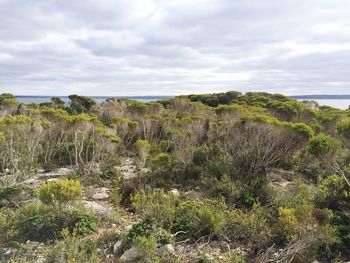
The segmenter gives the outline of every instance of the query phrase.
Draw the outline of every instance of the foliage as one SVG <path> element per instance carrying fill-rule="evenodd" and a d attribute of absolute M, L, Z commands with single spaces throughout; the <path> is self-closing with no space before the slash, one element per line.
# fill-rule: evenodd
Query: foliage
<path fill-rule="evenodd" d="M 335 138 L 332 137 L 325 134 L 320 134 L 310 140 L 309 145 L 309 150 L 311 154 L 318 156 L 322 158 L 331 158 L 339 152 L 341 148 L 341 144 L 340 141 Z"/>
<path fill-rule="evenodd" d="M 137 140 L 135 144 L 136 150 L 137 148 L 138 158 L 139 156 L 138 161 L 139 167 L 142 168 L 145 166 L 147 159 L 151 146 L 147 140 Z"/>
<path fill-rule="evenodd" d="M 146 219 L 134 225 L 133 225 L 131 229 L 128 233 L 124 238 L 123 246 L 126 248 L 130 248 L 133 243 L 140 241 L 140 238 L 149 238 L 153 239 L 158 243 L 162 244 L 166 244 L 173 243 L 173 238 L 171 234 L 166 230 L 165 230 L 158 225 L 154 220 L 150 219 Z"/>
<path fill-rule="evenodd" d="M 0 186 L 0 208 L 6 206 L 6 207 L 10 207 L 17 206 L 18 202 L 19 202 L 26 199 L 27 198 L 31 197 L 33 191 L 29 188 L 21 185 L 13 185 L 15 186 L 3 187 Z"/>
<path fill-rule="evenodd" d="M 79 181 L 71 180 L 61 180 L 59 181 L 49 182 L 41 186 L 38 193 L 40 201 L 46 204 L 51 205 L 56 205 L 61 206 L 68 203 L 76 201 L 80 199 L 82 194 L 82 189 Z"/>
<path fill-rule="evenodd" d="M 59 241 L 48 250 L 47 257 L 47 263 L 62 263 L 66 262 L 83 263 L 90 263 L 97 262 L 99 259 L 97 250 L 95 245 L 93 241 L 89 239 L 80 239 L 75 230 L 71 233 L 68 229 L 63 229 L 61 233 L 63 240 Z"/>
<path fill-rule="evenodd" d="M 143 190 L 140 190 L 133 195 L 131 199 L 132 205 L 137 212 L 142 215 L 146 218 L 155 220 L 158 223 L 164 226 L 171 226 L 175 216 L 175 212 L 176 196 L 169 194 L 165 194 L 164 190 L 149 192 L 151 193 L 147 193 Z"/>
<path fill-rule="evenodd" d="M 40 204 L 32 204 L 20 208 L 6 226 L 13 234 L 14 238 L 23 241 L 29 240 L 42 241 L 61 237 L 61 231 L 66 228 L 71 232 L 75 231 L 76 235 L 83 236 L 90 234 L 94 231 L 97 225 L 97 221 L 95 217 L 85 211 L 79 210 L 62 209 L 58 210 L 54 208 Z"/>
<path fill-rule="evenodd" d="M 247 212 L 240 209 L 236 209 L 228 210 L 226 213 L 223 233 L 232 240 L 239 241 L 247 242 L 255 244 L 255 246 L 260 247 L 268 243 L 272 235 L 270 226 L 268 223 L 267 213 L 261 205 L 255 204 L 251 210 Z"/>
<path fill-rule="evenodd" d="M 112 251 L 113 243 L 121 237 L 116 235 L 96 245 L 94 239 L 99 237 L 103 228 L 109 228 L 110 233 L 121 228 L 132 219 L 141 218 L 123 238 L 123 249 L 137 246 L 141 261 L 160 262 L 177 262 L 177 257 L 160 255 L 156 246 L 177 241 L 184 247 L 182 258 L 192 262 L 199 253 L 220 246 L 220 261 L 244 262 L 265 255 L 270 256 L 270 261 L 284 253 L 295 253 L 289 256 L 297 262 L 330 262 L 349 258 L 349 218 L 350 130 L 349 111 L 318 105 L 314 102 L 300 102 L 283 95 L 260 92 L 232 92 L 182 96 L 157 102 L 145 103 L 127 99 L 108 99 L 100 104 L 88 97 L 71 94 L 68 104 L 56 97 L 45 103 L 27 105 L 19 104 L 12 94 L 0 94 L 0 242 L 3 247 L 18 247 L 20 260 L 26 262 L 32 260 L 23 253 L 30 244 L 22 244 L 28 240 L 44 242 L 47 260 L 53 262 L 90 262 L 115 260 L 107 256 Z M 102 216 L 99 225 L 95 217 L 78 207 L 83 194 L 82 185 L 111 188 L 109 201 L 119 213 Z M 60 167 L 69 167 L 76 171 L 66 176 L 72 180 L 50 181 L 34 190 L 28 185 L 44 178 L 39 170 L 52 171 Z M 138 176 L 123 178 L 130 166 L 119 161 L 127 158 L 135 163 L 130 164 Z M 32 203 L 34 191 L 42 203 Z M 233 247 L 242 247 L 241 251 L 232 250 Z M 99 227 L 97 234 L 88 238 Z"/>
<path fill-rule="evenodd" d="M 205 204 L 201 202 L 192 200 L 190 201 L 186 201 L 181 203 L 176 207 L 174 224 L 172 228 L 174 232 L 181 231 L 185 231 L 185 237 L 190 239 L 194 241 L 198 239 L 203 236 L 210 235 L 216 236 L 220 234 L 222 230 L 222 226 L 223 216 L 219 209 L 218 209 L 212 204 Z"/>
<path fill-rule="evenodd" d="M 322 206 L 330 208 L 334 210 L 350 209 L 350 190 L 349 188 L 342 178 L 336 175 L 331 175 L 324 178 L 319 178 L 319 182 L 318 185 L 320 190 L 318 194 L 317 202 Z"/>

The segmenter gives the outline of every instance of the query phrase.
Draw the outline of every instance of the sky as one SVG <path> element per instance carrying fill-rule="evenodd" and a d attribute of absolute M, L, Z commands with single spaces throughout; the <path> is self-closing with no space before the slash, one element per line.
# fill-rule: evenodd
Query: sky
<path fill-rule="evenodd" d="M 248 91 L 263 91 L 290 95 L 313 94 L 350 94 L 350 0 L 157 0 L 0 0 L 0 92 L 10 92 L 16 95 L 65 95 L 72 94 L 106 96 L 153 95 L 169 95 L 222 92 L 231 90 Z"/>

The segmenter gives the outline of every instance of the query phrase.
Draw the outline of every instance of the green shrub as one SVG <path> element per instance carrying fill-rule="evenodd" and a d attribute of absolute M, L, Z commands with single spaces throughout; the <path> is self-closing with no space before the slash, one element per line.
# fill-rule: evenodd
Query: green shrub
<path fill-rule="evenodd" d="M 321 158 L 331 158 L 336 155 L 340 151 L 341 147 L 341 142 L 337 139 L 332 137 L 325 134 L 320 134 L 310 140 L 308 148 L 310 153 L 317 156 Z"/>
<path fill-rule="evenodd" d="M 14 185 L 16 186 L 2 187 L 0 185 L 0 208 L 3 207 L 13 207 L 17 206 L 19 202 L 27 199 L 31 197 L 33 190 L 28 187 L 21 185 Z"/>
<path fill-rule="evenodd" d="M 236 203 L 239 199 L 241 194 L 241 190 L 239 186 L 236 181 L 235 181 L 227 175 L 225 173 L 225 175 L 221 177 L 218 179 L 214 177 L 209 177 L 209 176 L 203 179 L 202 182 L 204 184 L 207 194 L 212 197 L 218 198 L 223 197 L 227 203 L 231 204 Z"/>
<path fill-rule="evenodd" d="M 131 199 L 132 203 L 132 206 L 135 210 L 146 218 L 155 220 L 158 223 L 164 226 L 170 226 L 174 219 L 175 213 L 175 209 L 176 199 L 177 199 L 174 195 L 170 194 L 166 194 L 163 190 L 155 191 L 148 193 L 147 194 L 144 190 L 140 190 L 133 195 Z"/>
<path fill-rule="evenodd" d="M 47 183 L 41 186 L 39 190 L 39 197 L 40 201 L 44 203 L 44 204 L 61 206 L 68 203 L 73 202 L 80 199 L 82 194 L 82 189 L 79 181 L 71 180 L 59 180 L 61 181 Z"/>
<path fill-rule="evenodd" d="M 66 228 L 71 232 L 75 231 L 78 236 L 83 236 L 93 233 L 97 225 L 97 220 L 93 215 L 81 210 L 62 209 L 58 210 L 52 207 L 39 204 L 31 204 L 33 205 L 28 205 L 20 209 L 16 214 L 13 221 L 9 227 L 12 231 L 16 232 L 17 239 L 25 241 L 27 240 L 44 241 L 61 237 L 61 231 Z"/>
<path fill-rule="evenodd" d="M 241 209 L 236 209 L 230 210 L 226 212 L 225 217 L 224 227 L 223 231 L 228 238 L 233 241 L 239 241 L 245 243 L 250 243 L 257 247 L 262 247 L 269 243 L 272 237 L 271 228 L 268 221 L 267 214 L 268 213 L 265 208 L 258 204 L 255 204 L 250 211 L 246 212 Z"/>
<path fill-rule="evenodd" d="M 46 262 L 51 263 L 63 263 L 67 262 L 78 263 L 93 263 L 98 262 L 100 258 L 98 255 L 97 249 L 95 244 L 92 240 L 88 239 L 79 239 L 79 237 L 74 230 L 72 233 L 66 229 L 63 229 L 61 234 L 64 239 L 57 242 L 57 243 L 48 249 L 47 255 Z"/>
<path fill-rule="evenodd" d="M 230 251 L 224 255 L 223 263 L 245 263 L 247 262 L 245 256 L 240 254 L 235 251 Z"/>
<path fill-rule="evenodd" d="M 126 248 L 130 248 L 136 241 L 138 239 L 141 237 L 148 238 L 153 237 L 151 238 L 155 238 L 156 242 L 162 244 L 166 244 L 173 243 L 173 238 L 171 234 L 167 231 L 159 226 L 154 220 L 146 219 L 134 225 L 133 225 L 131 229 L 128 233 L 127 236 L 124 237 L 123 242 L 123 247 Z"/>
<path fill-rule="evenodd" d="M 215 205 L 206 204 L 198 201 L 190 200 L 192 201 L 186 201 L 179 204 L 175 211 L 175 218 L 174 223 L 172 228 L 174 232 L 181 231 L 185 231 L 185 237 L 190 239 L 194 241 L 198 239 L 203 236 L 210 235 L 216 236 L 220 234 L 222 229 L 222 223 L 223 219 L 222 214 L 219 209 L 215 209 Z"/>
<path fill-rule="evenodd" d="M 332 175 L 325 178 L 320 178 L 319 181 L 318 186 L 320 190 L 316 199 L 316 200 L 321 206 L 330 208 L 335 210 L 350 209 L 350 192 L 349 188 L 343 179 L 339 176 L 335 175 Z"/>

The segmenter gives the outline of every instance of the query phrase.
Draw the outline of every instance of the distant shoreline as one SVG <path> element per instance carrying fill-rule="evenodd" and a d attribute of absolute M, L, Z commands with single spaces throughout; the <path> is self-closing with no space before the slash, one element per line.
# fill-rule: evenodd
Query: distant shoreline
<path fill-rule="evenodd" d="M 112 98 L 129 99 L 167 99 L 176 97 L 176 95 L 170 96 L 172 95 L 147 95 L 143 96 L 87 96 L 96 99 L 105 99 Z M 343 100 L 346 99 L 350 99 L 350 95 L 290 95 L 292 96 L 288 96 L 288 97 L 299 100 L 330 99 L 339 99 Z M 46 98 L 57 97 L 65 99 L 68 99 L 68 96 L 59 96 L 39 95 L 15 95 L 16 98 Z"/>
<path fill-rule="evenodd" d="M 115 98 L 128 99 L 164 99 L 173 98 L 176 96 L 168 96 L 158 95 L 160 96 L 154 95 L 150 95 L 148 96 L 87 96 L 87 97 L 99 99 Z M 52 95 L 54 96 L 44 95 L 15 95 L 16 98 L 49 98 L 49 99 L 53 97 L 65 98 L 67 99 L 70 97 L 68 96 L 58 96 Z"/>
<path fill-rule="evenodd" d="M 302 99 L 306 100 L 319 99 L 342 99 L 342 100 L 346 99 L 350 99 L 350 95 L 295 95 L 291 96 L 287 96 L 294 99 Z"/>

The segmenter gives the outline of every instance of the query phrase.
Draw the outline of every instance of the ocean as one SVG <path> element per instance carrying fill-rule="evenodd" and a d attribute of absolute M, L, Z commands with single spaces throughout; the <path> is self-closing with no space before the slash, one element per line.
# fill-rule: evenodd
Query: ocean
<path fill-rule="evenodd" d="M 341 109 L 348 109 L 350 104 L 350 99 L 323 99 L 315 98 L 317 99 L 308 98 L 306 99 L 311 99 L 316 101 L 321 105 L 325 105 Z M 26 104 L 33 103 L 38 103 L 49 102 L 51 98 L 51 96 L 16 96 L 17 100 L 21 102 Z M 133 99 L 142 102 L 148 102 L 171 98 L 175 96 L 121 96 L 115 98 L 122 98 Z M 90 97 L 93 98 L 96 102 L 100 103 L 111 97 L 94 96 Z M 63 101 L 68 102 L 68 97 L 60 97 Z M 299 102 L 300 101 L 304 100 L 298 98 Z"/>
<path fill-rule="evenodd" d="M 313 100 L 317 102 L 318 102 L 319 105 L 324 106 L 330 106 L 335 108 L 344 109 L 349 109 L 350 103 L 350 99 L 311 99 Z M 297 99 L 300 101 L 302 101 L 302 99 Z"/>
<path fill-rule="evenodd" d="M 16 97 L 19 102 L 27 104 L 32 103 L 41 103 L 48 102 L 51 100 L 51 96 L 16 96 Z M 136 100 L 142 102 L 147 102 L 156 101 L 162 99 L 166 99 L 174 97 L 172 96 L 122 96 L 118 97 L 113 97 L 115 98 L 123 98 Z M 112 97 L 102 96 L 89 96 L 93 99 L 98 103 L 100 103 L 104 101 L 109 98 L 114 98 Z M 68 102 L 69 100 L 70 99 L 66 96 L 57 96 L 60 97 L 63 101 Z"/>

